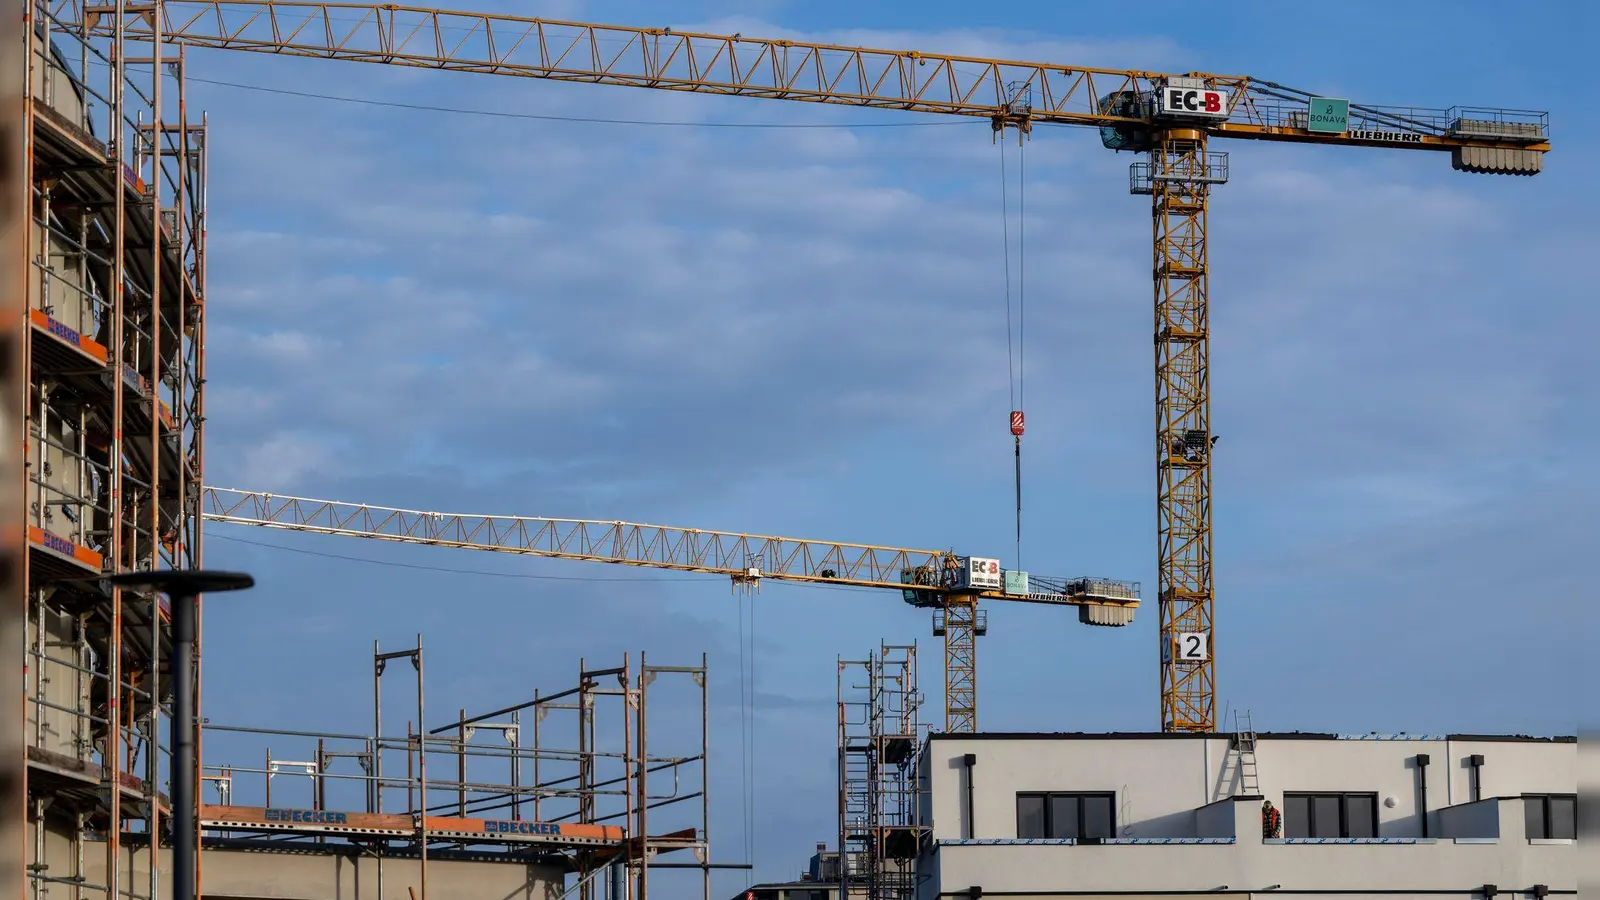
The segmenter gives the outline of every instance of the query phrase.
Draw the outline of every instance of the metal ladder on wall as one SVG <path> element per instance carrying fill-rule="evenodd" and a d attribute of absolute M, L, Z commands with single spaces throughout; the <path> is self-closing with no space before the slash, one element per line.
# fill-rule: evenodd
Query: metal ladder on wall
<path fill-rule="evenodd" d="M 1256 737 L 1250 712 L 1235 711 L 1233 747 L 1235 755 L 1238 778 L 1236 795 L 1249 796 L 1260 794 L 1256 755 Z"/>

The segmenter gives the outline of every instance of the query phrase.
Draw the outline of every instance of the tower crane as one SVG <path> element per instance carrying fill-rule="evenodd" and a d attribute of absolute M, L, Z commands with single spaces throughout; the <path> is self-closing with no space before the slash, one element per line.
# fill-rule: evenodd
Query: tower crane
<path fill-rule="evenodd" d="M 391 508 L 205 486 L 201 511 L 205 520 L 286 530 L 555 558 L 728 576 L 736 587 L 755 588 L 764 580 L 897 590 L 908 605 L 934 609 L 935 634 L 945 638 L 946 731 L 975 732 L 977 715 L 975 638 L 987 630 L 979 599 L 1077 607 L 1083 624 L 1120 627 L 1131 623 L 1140 598 L 1137 583 L 1101 578 L 1048 578 L 1000 569 L 998 560 L 944 552 L 609 521 L 514 516 L 468 515 Z"/>
<path fill-rule="evenodd" d="M 1036 124 L 1096 127 L 1105 148 L 1142 155 L 1130 168 L 1129 191 L 1152 199 L 1160 670 L 1162 726 L 1167 731 L 1212 731 L 1215 726 L 1215 660 L 1211 470 L 1216 438 L 1209 415 L 1209 192 L 1229 179 L 1228 154 L 1211 149 L 1212 139 L 1243 139 L 1362 148 L 1448 152 L 1457 171 L 1536 175 L 1549 148 L 1547 112 L 1473 107 L 1376 106 L 1329 98 L 1250 76 L 1099 68 L 718 34 L 595 24 L 393 5 L 242 0 L 120 0 L 114 5 L 73 0 L 49 0 L 54 15 L 93 34 L 200 47 L 575 82 L 976 117 L 1029 135 Z"/>

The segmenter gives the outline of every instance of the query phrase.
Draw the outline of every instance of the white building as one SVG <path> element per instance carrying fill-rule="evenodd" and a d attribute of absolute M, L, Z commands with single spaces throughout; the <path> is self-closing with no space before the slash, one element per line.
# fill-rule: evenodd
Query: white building
<path fill-rule="evenodd" d="M 922 762 L 923 820 L 932 830 L 919 864 L 919 900 L 939 898 L 1259 894 L 1526 897 L 1576 893 L 1578 864 L 1574 820 L 1577 771 L 1576 739 L 1484 736 L 1261 734 L 1241 753 L 1231 734 L 937 734 L 928 741 Z M 1282 811 L 1282 838 L 1263 837 L 1263 800 Z"/>

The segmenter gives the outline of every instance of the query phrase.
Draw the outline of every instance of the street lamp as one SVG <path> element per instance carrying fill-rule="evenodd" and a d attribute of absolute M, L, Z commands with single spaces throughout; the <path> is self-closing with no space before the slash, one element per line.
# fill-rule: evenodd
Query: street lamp
<path fill-rule="evenodd" d="M 173 865 L 172 900 L 195 900 L 198 809 L 195 794 L 197 762 L 194 735 L 196 723 L 193 676 L 196 600 L 199 594 L 247 589 L 255 585 L 252 577 L 246 573 L 194 570 L 123 572 L 103 579 L 111 585 L 124 588 L 144 588 L 167 594 L 172 603 L 173 638 L 167 667 L 173 678 L 173 712 L 169 723 L 172 752 Z M 152 834 L 152 855 L 157 850 Z"/>

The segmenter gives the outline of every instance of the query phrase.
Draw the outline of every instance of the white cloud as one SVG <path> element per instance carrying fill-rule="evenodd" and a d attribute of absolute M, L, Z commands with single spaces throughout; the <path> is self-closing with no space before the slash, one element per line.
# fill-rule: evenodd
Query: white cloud
<path fill-rule="evenodd" d="M 1179 69 L 1185 54 L 1177 45 L 1166 39 L 1093 40 L 1081 41 L 1044 38 L 1031 31 L 996 28 L 969 28 L 935 31 L 863 29 L 834 29 L 815 31 L 789 29 L 757 17 L 720 17 L 701 24 L 683 23 L 682 30 L 718 34 L 739 34 L 834 45 L 849 48 L 861 47 L 885 50 L 917 50 L 954 56 L 1114 68 L 1135 68 L 1155 71 Z"/>
<path fill-rule="evenodd" d="M 232 476 L 232 483 L 251 486 L 264 484 L 273 485 L 277 491 L 292 491 L 302 484 L 308 475 L 314 474 L 326 478 L 349 465 L 339 466 L 325 439 L 317 436 L 289 432 L 273 434 L 264 441 L 245 450 L 239 464 L 215 466 L 213 470 Z"/>

